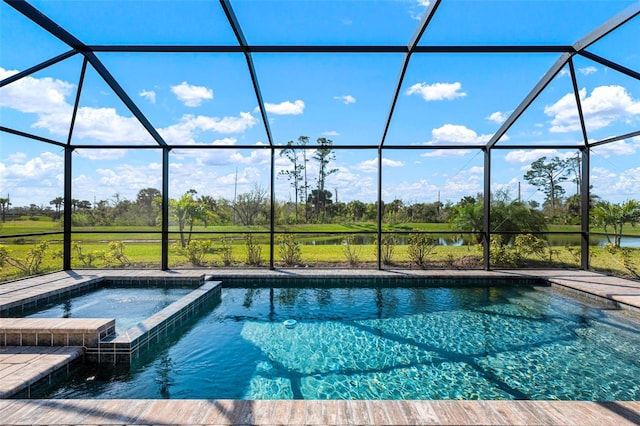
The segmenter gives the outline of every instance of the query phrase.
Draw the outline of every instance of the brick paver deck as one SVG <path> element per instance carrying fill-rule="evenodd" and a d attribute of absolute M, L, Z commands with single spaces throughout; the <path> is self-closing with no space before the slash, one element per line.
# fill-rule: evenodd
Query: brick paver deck
<path fill-rule="evenodd" d="M 234 400 L 0 400 L 0 422 L 4 425 L 225 425 L 410 425 L 564 425 L 596 426 L 613 425 L 619 426 L 640 424 L 640 402 L 526 401 L 304 401 L 300 400 L 262 401 Z"/>
<path fill-rule="evenodd" d="M 71 363 L 82 356 L 84 352 L 84 347 L 43 347 L 25 346 L 15 347 L 11 346 L 7 347 L 0 346 L 0 398 L 8 398 L 24 391 L 28 397 L 32 386 L 43 380 L 49 381 L 54 374 L 58 373 L 60 369 L 68 369 Z M 5 423 L 0 414 L 0 425 Z"/>

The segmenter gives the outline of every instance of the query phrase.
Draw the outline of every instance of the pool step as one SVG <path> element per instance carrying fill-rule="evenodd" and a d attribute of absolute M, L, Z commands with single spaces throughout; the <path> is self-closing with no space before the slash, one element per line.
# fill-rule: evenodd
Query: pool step
<path fill-rule="evenodd" d="M 50 384 L 59 376 L 68 374 L 73 365 L 82 363 L 85 348 L 74 346 L 61 347 L 23 346 L 5 346 L 0 348 L 0 399 L 15 397 L 30 397 L 33 389 L 38 386 Z"/>
<path fill-rule="evenodd" d="M 7 346 L 36 346 L 40 347 L 55 346 L 82 346 L 88 348 L 98 348 L 99 341 L 115 333 L 115 319 L 53 318 L 0 318 L 0 347 Z"/>

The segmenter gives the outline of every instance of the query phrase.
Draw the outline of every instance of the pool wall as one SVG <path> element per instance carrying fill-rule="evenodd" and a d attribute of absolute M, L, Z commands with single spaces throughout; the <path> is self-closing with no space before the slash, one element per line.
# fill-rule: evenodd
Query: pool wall
<path fill-rule="evenodd" d="M 441 276 L 433 277 L 405 275 L 397 276 L 363 276 L 355 277 L 351 275 L 340 276 L 336 275 L 327 276 L 301 277 L 296 275 L 268 276 L 259 276 L 227 275 L 217 277 L 212 274 L 211 279 L 219 280 L 224 282 L 224 287 L 229 288 L 293 287 L 302 288 L 343 287 L 365 288 L 408 287 L 453 287 L 476 286 L 516 285 L 549 286 L 549 280 L 533 277 L 494 277 L 490 278 L 469 276 Z"/>

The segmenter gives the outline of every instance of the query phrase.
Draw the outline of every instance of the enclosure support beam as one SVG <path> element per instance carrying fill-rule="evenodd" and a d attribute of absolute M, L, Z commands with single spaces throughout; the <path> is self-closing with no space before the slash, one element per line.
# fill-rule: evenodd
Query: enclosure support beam
<path fill-rule="evenodd" d="M 169 158 L 170 149 L 164 147 L 163 151 L 162 164 L 162 191 L 161 234 L 161 270 L 169 270 L 168 252 L 169 236 Z"/>
<path fill-rule="evenodd" d="M 63 222 L 63 270 L 71 270 L 71 255 L 72 207 L 72 156 L 73 148 L 70 146 L 65 146 L 64 157 L 64 199 Z"/>
<path fill-rule="evenodd" d="M 220 0 L 221 7 L 222 7 L 229 23 L 244 54 L 256 98 L 265 130 L 269 145 L 272 146 L 274 145 L 270 124 L 266 112 L 265 104 L 264 102 L 250 50 L 249 45 L 245 37 L 240 24 L 229 0 Z"/>
<path fill-rule="evenodd" d="M 579 54 L 596 62 L 600 63 L 600 64 L 613 69 L 634 79 L 640 80 L 640 72 L 635 71 L 629 68 L 623 66 L 607 59 L 599 56 L 587 51 L 583 51 Z"/>
<path fill-rule="evenodd" d="M 482 231 L 483 251 L 483 262 L 485 270 L 490 270 L 490 239 L 491 235 L 490 224 L 491 190 L 490 175 L 491 177 L 491 149 L 484 149 L 484 181 L 483 204 L 483 227 Z"/>
<path fill-rule="evenodd" d="M 57 56 L 25 70 L 17 73 L 1 81 L 0 82 L 0 88 L 5 86 L 23 78 L 39 71 L 71 57 L 78 53 L 74 49 L 67 52 Z"/>
<path fill-rule="evenodd" d="M 573 44 L 574 49 L 579 52 L 587 48 L 591 45 L 604 37 L 638 15 L 640 14 L 640 2 L 636 2 L 631 5 L 618 14 L 607 21 Z"/>
<path fill-rule="evenodd" d="M 589 144 L 590 149 L 591 148 L 617 141 L 628 139 L 638 136 L 640 136 L 640 130 L 639 130 L 637 131 L 636 131 L 621 135 L 618 136 L 605 139 Z"/>
<path fill-rule="evenodd" d="M 67 145 L 61 142 L 39 136 L 13 129 L 2 126 L 0 126 L 0 132 L 4 132 L 34 140 L 54 145 L 60 147 L 64 147 Z"/>
<path fill-rule="evenodd" d="M 377 269 L 380 270 L 382 269 L 382 259 L 381 259 L 383 239 L 382 236 L 382 217 L 383 213 L 382 200 L 382 157 L 383 153 L 381 145 L 378 149 L 378 188 L 377 211 Z"/>
<path fill-rule="evenodd" d="M 581 264 L 580 268 L 584 270 L 588 270 L 590 266 L 589 263 L 589 251 L 590 247 L 589 242 L 589 232 L 590 228 L 589 224 L 590 216 L 590 183 L 589 179 L 590 171 L 590 149 L 586 147 L 581 149 L 582 162 L 581 177 L 581 210 L 580 208 L 581 216 Z"/>
<path fill-rule="evenodd" d="M 8 2 L 12 7 L 57 38 L 69 46 L 83 54 L 93 67 L 138 120 L 160 146 L 166 146 L 166 143 L 157 131 L 152 125 L 125 91 L 93 52 L 82 42 L 42 13 L 30 4 L 23 0 L 14 0 Z"/>
<path fill-rule="evenodd" d="M 77 91 L 72 114 L 71 119 L 67 141 L 67 145 L 71 145 L 74 127 L 82 91 L 86 72 L 87 64 L 87 60 L 88 59 L 84 58 L 81 69 Z"/>
<path fill-rule="evenodd" d="M 582 103 L 580 97 L 575 70 L 572 58 L 570 58 L 568 62 L 569 66 L 572 85 L 574 92 L 579 119 L 585 147 L 588 146 L 588 136 L 582 107 Z"/>
<path fill-rule="evenodd" d="M 384 146 L 387 135 L 394 112 L 397 101 L 404 79 L 405 74 L 412 54 L 435 13 L 442 0 L 436 0 L 429 5 L 423 16 L 421 21 L 413 35 L 407 47 L 407 51 L 404 57 L 400 72 L 392 98 L 391 106 L 388 113 L 380 143 L 380 147 Z"/>
<path fill-rule="evenodd" d="M 275 201 L 276 203 L 275 194 L 275 150 L 273 146 L 270 149 L 270 166 L 270 222 L 270 233 L 269 262 L 269 270 L 275 270 L 274 261 L 275 230 Z"/>

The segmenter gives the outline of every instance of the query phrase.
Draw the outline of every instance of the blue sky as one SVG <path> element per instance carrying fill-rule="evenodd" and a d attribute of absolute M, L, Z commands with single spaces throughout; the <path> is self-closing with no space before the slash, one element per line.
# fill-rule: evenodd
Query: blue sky
<path fill-rule="evenodd" d="M 559 56 L 548 54 L 414 54 L 408 67 L 385 145 L 423 145 L 425 149 L 383 152 L 383 200 L 453 201 L 482 191 L 483 155 L 467 145 L 485 144 Z M 177 197 L 192 187 L 202 194 L 229 198 L 258 186 L 268 189 L 270 160 L 267 139 L 243 54 L 147 53 L 97 53 L 103 63 L 167 142 L 185 146 L 170 153 L 170 197 Z M 301 135 L 331 138 L 335 145 L 379 145 L 403 58 L 401 54 L 261 54 L 252 55 L 275 144 L 283 144 Z M 407 45 L 426 7 L 426 0 L 260 1 L 231 1 L 249 43 L 267 45 Z M 571 44 L 634 2 L 613 0 L 601 1 L 468 1 L 444 0 L 419 45 L 464 45 Z M 93 68 L 88 67 L 71 144 L 117 145 L 120 149 L 77 149 L 73 158 L 74 198 L 92 200 L 135 197 L 140 188 L 160 186 L 161 150 L 126 150 L 128 144 L 156 144 Z M 217 1 L 32 1 L 33 5 L 86 44 L 200 44 L 235 45 L 235 38 Z M 552 144 L 579 145 L 583 142 L 568 68 L 561 71 L 500 142 L 512 145 L 540 145 L 537 149 L 494 150 L 491 187 L 515 194 L 521 180 L 523 198 L 541 201 L 544 196 L 522 181 L 530 163 L 541 156 L 575 156 L 575 150 L 553 150 Z M 78 55 L 0 89 L 0 125 L 66 143 L 72 106 L 75 98 L 82 60 Z M 598 140 L 640 129 L 640 82 L 582 57 L 573 58 L 590 140 Z M 44 204 L 62 194 L 63 151 L 54 146 L 0 132 L 0 195 L 10 194 L 13 205 Z M 67 51 L 67 47 L 7 5 L 0 3 L 0 80 Z M 613 201 L 640 197 L 640 137 L 592 149 L 592 183 L 596 194 Z M 327 180 L 327 188 L 337 193 L 340 201 L 377 199 L 377 150 L 337 150 L 333 166 L 339 170 Z M 592 52 L 640 71 L 640 17 L 635 18 L 588 49 Z M 294 198 L 285 178 L 277 177 L 276 194 L 280 201 Z M 252 149 L 200 150 L 188 146 L 217 145 L 253 145 Z M 290 165 L 284 157 L 276 156 L 276 166 L 279 171 Z M 307 171 L 313 185 L 318 167 L 312 161 Z M 461 145 L 459 150 L 438 150 L 437 145 Z"/>

